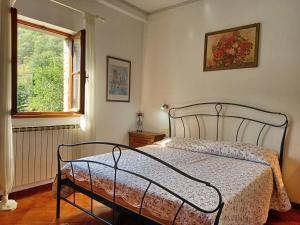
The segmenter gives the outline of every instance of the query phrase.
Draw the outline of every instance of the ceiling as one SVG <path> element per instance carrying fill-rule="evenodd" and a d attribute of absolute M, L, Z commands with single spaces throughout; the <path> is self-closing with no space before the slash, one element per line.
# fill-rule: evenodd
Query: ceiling
<path fill-rule="evenodd" d="M 156 11 L 157 11 L 174 6 L 178 5 L 179 4 L 183 4 L 183 3 L 191 1 L 192 0 L 122 0 L 148 13 L 152 13 Z"/>

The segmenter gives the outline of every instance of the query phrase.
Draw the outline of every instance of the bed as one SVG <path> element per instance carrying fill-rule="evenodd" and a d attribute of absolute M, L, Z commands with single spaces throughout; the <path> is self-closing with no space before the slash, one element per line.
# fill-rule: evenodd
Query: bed
<path fill-rule="evenodd" d="M 111 221 L 106 221 L 94 214 L 92 204 L 90 211 L 76 204 L 75 191 L 80 192 L 112 208 L 114 211 L 131 215 L 144 224 L 234 224 L 264 224 L 267 219 L 269 209 L 284 211 L 289 210 L 291 206 L 281 178 L 281 169 L 284 145 L 288 122 L 286 115 L 267 111 L 252 107 L 232 103 L 210 102 L 190 105 L 169 109 L 169 138 L 151 145 L 136 149 L 120 144 L 105 142 L 91 142 L 58 146 L 58 179 L 56 184 L 57 210 L 57 217 L 60 217 L 60 200 L 64 200 L 107 224 L 114 224 L 115 220 Z M 109 153 L 68 161 L 61 158 L 61 151 L 65 148 L 74 148 L 79 146 L 87 146 L 91 147 L 110 146 L 113 150 Z M 272 148 L 277 141 L 280 147 L 278 152 L 263 146 L 269 140 Z M 66 189 L 72 190 L 74 196 L 73 201 L 67 198 Z M 229 140 L 228 136 L 233 136 L 233 140 Z M 250 139 L 256 143 L 251 144 Z"/>

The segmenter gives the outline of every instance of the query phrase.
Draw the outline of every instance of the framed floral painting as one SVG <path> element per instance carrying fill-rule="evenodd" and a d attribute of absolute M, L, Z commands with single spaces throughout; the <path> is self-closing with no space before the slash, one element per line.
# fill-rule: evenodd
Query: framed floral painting
<path fill-rule="evenodd" d="M 258 67 L 258 53 L 259 41 L 260 23 L 256 23 L 250 25 L 242 26 L 224 30 L 214 32 L 206 33 L 205 37 L 204 58 L 203 70 L 207 71 L 242 68 Z"/>
<path fill-rule="evenodd" d="M 107 69 L 106 90 L 106 100 L 108 101 L 121 102 L 130 102 L 130 87 L 131 65 L 131 61 L 114 57 L 108 56 L 107 57 Z"/>

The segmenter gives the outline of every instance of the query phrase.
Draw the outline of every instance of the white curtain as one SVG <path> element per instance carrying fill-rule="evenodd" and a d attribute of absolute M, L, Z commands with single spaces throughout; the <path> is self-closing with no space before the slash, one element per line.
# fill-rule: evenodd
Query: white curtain
<path fill-rule="evenodd" d="M 81 117 L 81 121 L 82 137 L 83 141 L 93 141 L 96 139 L 95 116 L 95 58 L 95 23 L 96 17 L 85 12 L 84 18 L 85 22 L 86 36 L 86 70 L 88 78 L 86 81 L 86 86 L 85 91 L 86 89 L 85 100 L 85 115 Z M 84 153 L 83 155 L 95 153 L 93 149 L 86 149 L 83 151 L 89 151 Z"/>
<path fill-rule="evenodd" d="M 8 200 L 8 195 L 12 189 L 14 178 L 14 159 L 12 141 L 12 128 L 10 112 L 11 110 L 11 25 L 10 8 L 14 2 L 9 0 L 0 0 L 1 15 L 0 20 L 0 44 L 1 48 L 0 53 L 0 86 L 1 84 L 0 93 L 0 161 L 0 188 L 3 193 L 2 198 L 0 202 L 0 210 L 13 210 L 17 208 L 17 203 L 13 200 Z"/>

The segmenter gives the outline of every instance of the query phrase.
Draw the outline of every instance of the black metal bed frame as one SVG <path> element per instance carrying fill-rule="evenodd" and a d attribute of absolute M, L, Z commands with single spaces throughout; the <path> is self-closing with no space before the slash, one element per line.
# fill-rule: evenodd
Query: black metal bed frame
<path fill-rule="evenodd" d="M 56 217 L 60 218 L 60 200 L 63 200 L 76 207 L 95 218 L 107 224 L 116 224 L 115 216 L 117 212 L 130 215 L 143 224 L 156 225 L 161 224 L 143 215 L 142 211 L 145 198 L 151 185 L 157 186 L 167 192 L 181 201 L 180 205 L 176 212 L 172 222 L 172 225 L 176 223 L 177 216 L 184 205 L 186 204 L 199 211 L 207 214 L 216 213 L 214 225 L 218 225 L 224 204 L 221 193 L 218 188 L 208 182 L 195 178 L 158 158 L 151 155 L 145 152 L 125 145 L 107 142 L 87 142 L 75 144 L 63 144 L 58 146 L 57 156 L 58 162 L 57 196 Z M 275 127 L 283 127 L 284 131 L 282 136 L 280 148 L 280 165 L 282 165 L 282 161 L 284 148 L 284 142 L 288 125 L 288 120 L 285 114 L 264 110 L 254 107 L 239 104 L 222 102 L 206 102 L 182 106 L 184 107 L 171 108 L 168 113 L 169 117 L 169 136 L 172 137 L 172 131 L 171 120 L 180 120 L 182 124 L 185 138 L 186 134 L 184 118 L 191 117 L 195 117 L 199 130 L 199 139 L 200 137 L 200 125 L 198 117 L 203 116 L 216 117 L 216 125 L 217 129 L 216 134 L 216 140 L 219 140 L 219 119 L 222 117 L 228 117 L 241 120 L 236 133 L 236 142 L 242 125 L 246 121 L 257 123 L 262 125 L 257 140 L 257 145 L 258 143 L 262 132 L 266 126 Z M 218 198 L 218 205 L 213 209 L 207 210 L 196 205 L 155 181 L 135 172 L 123 169 L 118 166 L 118 163 L 122 155 L 123 150 L 132 151 L 150 158 L 183 176 L 200 184 L 204 184 L 209 188 L 214 189 Z M 135 212 L 124 207 L 116 202 L 116 194 L 117 176 L 118 170 L 140 178 L 148 182 L 148 184 L 143 194 L 138 212 Z M 113 166 L 103 162 L 79 159 L 77 160 L 63 160 L 60 153 L 63 147 L 68 147 L 70 148 L 85 145 L 106 145 L 112 147 L 112 155 L 114 162 Z M 91 163 L 108 167 L 114 170 L 113 191 L 112 202 L 94 192 L 92 176 L 90 166 Z M 237 115 L 226 115 L 222 113 L 223 106 L 227 105 L 246 108 L 269 114 L 280 115 L 283 119 L 283 123 L 277 124 Z M 74 163 L 86 163 L 89 173 L 89 182 L 90 186 L 89 190 L 76 184 L 73 166 Z M 106 220 L 93 213 L 93 199 L 113 209 L 113 218 L 112 222 Z M 186 114 L 178 116 L 175 115 L 175 111 L 204 105 L 210 105 L 214 106 L 216 113 L 206 113 Z M 76 204 L 76 192 L 82 193 L 91 198 L 90 211 Z M 68 178 L 62 178 L 61 167 L 61 163 L 69 163 L 72 171 L 72 180 Z M 73 201 L 61 196 L 61 190 L 64 185 L 73 188 Z"/>

